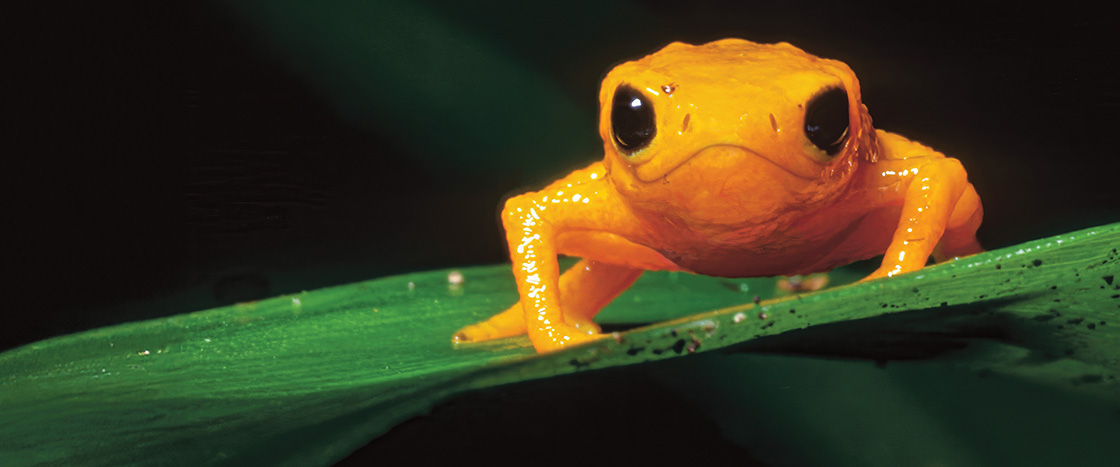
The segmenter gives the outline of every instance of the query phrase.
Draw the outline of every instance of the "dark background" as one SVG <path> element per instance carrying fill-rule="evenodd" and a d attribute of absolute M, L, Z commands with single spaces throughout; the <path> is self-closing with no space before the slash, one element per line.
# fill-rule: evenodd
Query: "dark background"
<path fill-rule="evenodd" d="M 513 1 L 479 5 L 456 2 L 330 2 L 330 6 L 288 2 L 135 2 L 112 5 L 79 3 L 14 17 L 19 26 L 4 30 L 5 230 L 16 233 L 4 256 L 8 277 L 0 326 L 0 349 L 102 325 L 187 311 L 408 271 L 507 261 L 495 212 L 504 196 L 542 183 L 602 157 L 595 124 L 598 80 L 614 63 L 654 51 L 669 41 L 703 42 L 734 35 L 762 42 L 789 41 L 814 54 L 844 60 L 857 72 L 877 127 L 898 132 L 962 160 L 986 207 L 980 240 L 991 248 L 1118 220 L 1116 47 L 1103 15 L 1025 9 L 899 11 L 881 4 L 821 5 L 808 2 L 635 2 L 604 0 L 524 7 Z"/>

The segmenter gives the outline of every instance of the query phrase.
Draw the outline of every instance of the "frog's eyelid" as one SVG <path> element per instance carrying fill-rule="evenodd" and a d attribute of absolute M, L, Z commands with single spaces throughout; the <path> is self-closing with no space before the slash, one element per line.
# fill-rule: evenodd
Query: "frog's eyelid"
<path fill-rule="evenodd" d="M 831 143 L 834 145 L 840 144 L 842 142 L 847 139 L 848 136 L 850 131 L 850 125 L 846 127 L 845 126 L 844 130 L 840 136 L 834 141 Z"/>

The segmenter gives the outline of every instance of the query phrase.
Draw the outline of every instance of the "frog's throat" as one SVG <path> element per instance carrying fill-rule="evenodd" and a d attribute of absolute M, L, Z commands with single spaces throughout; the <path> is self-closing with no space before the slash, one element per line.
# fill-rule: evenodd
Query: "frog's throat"
<path fill-rule="evenodd" d="M 733 150 L 737 153 L 735 157 L 752 157 L 765 162 L 798 179 L 806 181 L 813 181 L 816 177 L 806 177 L 791 171 L 784 166 L 775 162 L 770 158 L 763 154 L 746 147 L 738 145 L 721 143 L 707 146 L 700 149 L 687 157 L 682 158 L 656 171 L 648 172 L 643 172 L 640 167 L 635 170 L 635 175 L 640 181 L 648 183 L 664 179 L 669 175 L 701 157 L 706 153 L 725 148 Z"/>

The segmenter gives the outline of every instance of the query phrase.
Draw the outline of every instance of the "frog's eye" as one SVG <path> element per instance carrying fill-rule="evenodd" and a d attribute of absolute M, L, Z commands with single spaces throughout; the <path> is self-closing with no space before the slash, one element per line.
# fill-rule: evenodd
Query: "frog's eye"
<path fill-rule="evenodd" d="M 653 106 L 643 94 L 627 85 L 623 84 L 616 89 L 611 107 L 611 130 L 616 144 L 627 153 L 632 153 L 644 147 L 650 143 L 656 134 L 656 125 Z"/>
<path fill-rule="evenodd" d="M 805 132 L 810 142 L 830 156 L 836 154 L 846 141 L 849 131 L 849 121 L 848 98 L 846 91 L 842 88 L 831 88 L 813 97 L 807 105 L 805 117 Z"/>

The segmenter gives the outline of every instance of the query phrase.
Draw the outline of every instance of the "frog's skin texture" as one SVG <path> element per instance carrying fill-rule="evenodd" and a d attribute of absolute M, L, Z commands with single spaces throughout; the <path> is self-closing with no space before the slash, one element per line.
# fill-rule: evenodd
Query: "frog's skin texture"
<path fill-rule="evenodd" d="M 455 342 L 475 342 L 527 333 L 537 352 L 549 352 L 600 337 L 593 316 L 637 279 L 644 270 L 668 270 L 731 277 L 809 274 L 884 254 L 883 264 L 865 280 L 892 276 L 923 268 L 931 254 L 938 260 L 982 252 L 974 234 L 982 219 L 982 205 L 960 162 L 896 134 L 873 129 L 855 74 L 842 62 L 814 57 L 789 44 L 758 44 L 733 38 L 696 46 L 676 42 L 647 57 L 617 66 L 603 79 L 600 95 L 600 134 L 604 144 L 605 158 L 538 190 L 509 199 L 501 213 L 521 302 L 484 322 L 465 327 L 452 336 Z M 556 260 L 558 254 L 582 257 L 581 261 L 561 276 Z"/>

